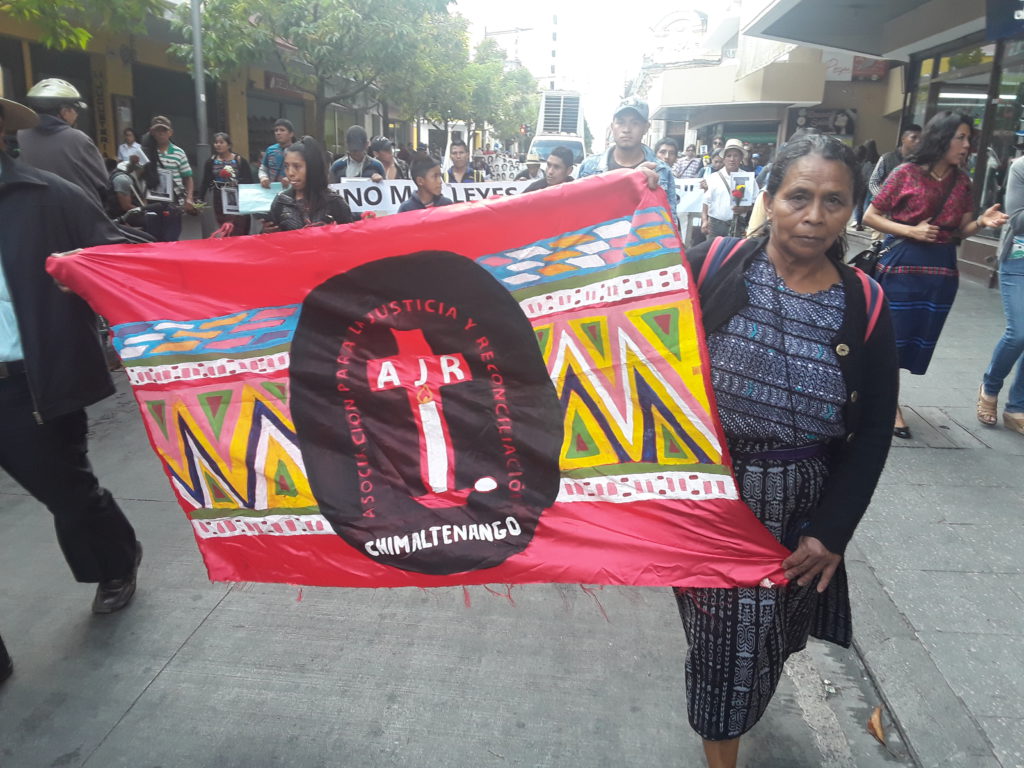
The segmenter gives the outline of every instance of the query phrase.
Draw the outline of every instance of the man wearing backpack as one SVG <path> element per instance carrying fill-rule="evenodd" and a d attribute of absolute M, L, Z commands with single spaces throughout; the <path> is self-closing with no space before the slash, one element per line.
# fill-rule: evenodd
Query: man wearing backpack
<path fill-rule="evenodd" d="M 145 189 L 142 180 L 143 165 L 139 165 L 138 156 L 132 155 L 128 159 L 119 163 L 110 174 L 107 197 L 107 213 L 113 220 L 121 217 L 129 211 L 136 208 L 144 208 Z"/>

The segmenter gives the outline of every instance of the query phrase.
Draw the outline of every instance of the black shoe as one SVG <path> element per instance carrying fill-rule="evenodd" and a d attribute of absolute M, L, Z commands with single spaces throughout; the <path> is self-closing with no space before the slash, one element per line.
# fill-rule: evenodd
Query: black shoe
<path fill-rule="evenodd" d="M 136 552 L 134 566 L 130 578 L 126 579 L 118 579 L 103 581 L 98 584 L 91 612 L 98 614 L 109 614 L 122 609 L 130 602 L 136 590 L 137 571 L 142 558 L 142 544 L 136 540 Z"/>
<path fill-rule="evenodd" d="M 898 438 L 903 439 L 911 439 L 912 436 L 909 427 L 905 426 L 903 427 L 895 427 L 893 430 L 893 435 Z"/>
<path fill-rule="evenodd" d="M 2 638 L 0 638 L 0 684 L 7 680 L 11 675 L 13 671 L 13 662 L 3 642 Z"/>

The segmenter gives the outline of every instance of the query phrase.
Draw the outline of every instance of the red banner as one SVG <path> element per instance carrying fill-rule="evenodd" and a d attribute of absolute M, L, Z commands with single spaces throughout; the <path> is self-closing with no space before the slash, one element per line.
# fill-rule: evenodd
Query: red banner
<path fill-rule="evenodd" d="M 50 271 L 109 320 L 154 449 L 194 530 L 211 579 L 345 586 L 432 586 L 487 583 L 564 582 L 661 586 L 730 586 L 782 580 L 781 561 L 787 553 L 739 500 L 711 394 L 698 306 L 663 193 L 648 190 L 638 175 L 621 171 L 519 197 L 439 208 L 336 227 L 222 240 L 96 248 L 49 262 Z"/>

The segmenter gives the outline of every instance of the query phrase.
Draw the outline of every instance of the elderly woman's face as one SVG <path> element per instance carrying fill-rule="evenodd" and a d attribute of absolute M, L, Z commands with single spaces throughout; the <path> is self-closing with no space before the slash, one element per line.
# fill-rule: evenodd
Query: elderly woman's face
<path fill-rule="evenodd" d="M 771 238 L 777 248 L 790 258 L 799 259 L 823 258 L 826 251 L 844 230 L 854 208 L 854 183 L 850 170 L 842 161 L 828 160 L 817 154 L 802 156 L 791 163 L 781 184 L 773 196 L 766 199 L 766 210 L 771 223 Z"/>

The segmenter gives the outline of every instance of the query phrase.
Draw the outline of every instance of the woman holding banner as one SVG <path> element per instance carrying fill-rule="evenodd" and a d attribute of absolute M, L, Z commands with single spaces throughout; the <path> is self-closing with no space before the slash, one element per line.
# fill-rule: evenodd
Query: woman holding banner
<path fill-rule="evenodd" d="M 263 231 L 287 231 L 330 224 L 346 224 L 359 220 L 338 194 L 328 187 L 327 158 L 323 147 L 312 137 L 306 136 L 286 148 L 284 155 L 284 170 L 289 182 L 289 187 L 277 195 L 271 205 L 271 217 L 273 228 L 268 227 Z"/>
<path fill-rule="evenodd" d="M 702 737 L 709 767 L 735 767 L 741 735 L 758 723 L 775 691 L 788 655 L 803 649 L 810 635 L 848 647 L 851 642 L 850 604 L 842 555 L 870 500 L 886 460 L 897 395 L 897 358 L 889 311 L 876 283 L 843 263 L 843 231 L 865 187 L 852 151 L 831 136 L 811 135 L 786 144 L 773 166 L 766 186 L 767 237 L 755 239 L 717 238 L 686 252 L 698 286 L 718 411 L 742 498 L 771 533 L 793 552 L 783 563 L 787 586 L 685 589 L 676 596 L 689 646 L 685 662 L 689 723 Z"/>
<path fill-rule="evenodd" d="M 205 164 L 201 183 L 196 192 L 198 199 L 203 200 L 212 187 L 215 219 L 227 236 L 238 236 L 250 234 L 250 217 L 237 215 L 238 185 L 253 183 L 253 175 L 248 161 L 233 151 L 231 139 L 227 133 L 219 132 L 213 135 L 212 144 L 214 152 Z M 234 211 L 225 212 L 224 205 L 225 194 L 230 197 L 229 202 L 233 202 Z M 226 224 L 231 224 L 230 231 L 225 228 Z"/>

